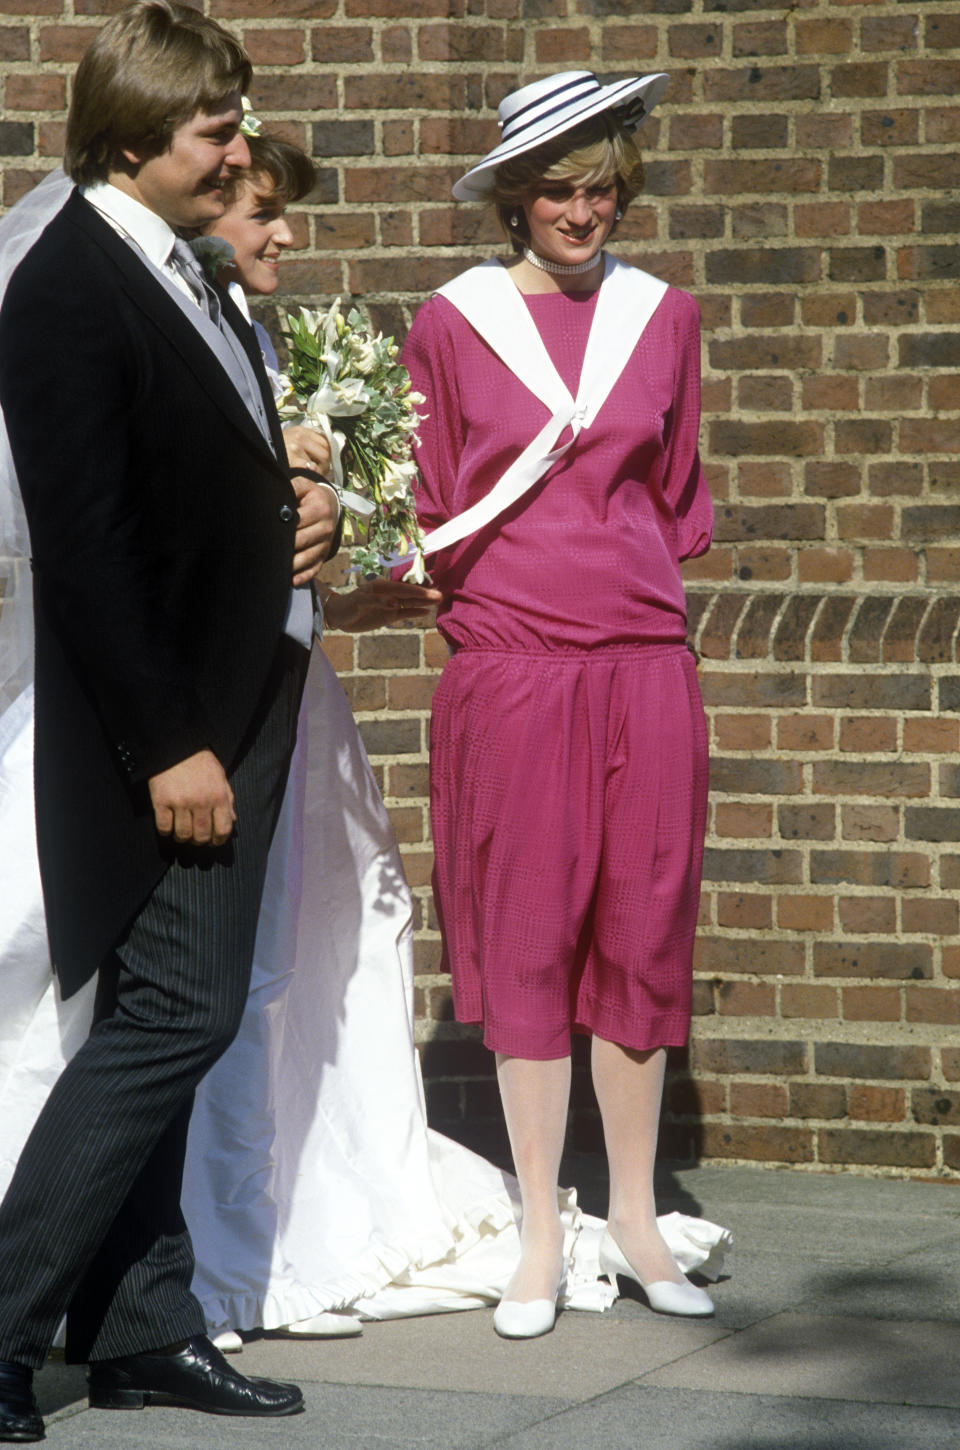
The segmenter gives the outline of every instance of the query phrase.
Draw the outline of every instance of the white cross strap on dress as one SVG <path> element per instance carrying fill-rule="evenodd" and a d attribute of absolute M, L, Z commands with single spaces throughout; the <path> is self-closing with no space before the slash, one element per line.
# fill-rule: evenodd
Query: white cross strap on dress
<path fill-rule="evenodd" d="M 592 425 L 667 290 L 667 283 L 608 255 L 605 260 L 604 276 L 587 344 L 576 400 L 560 378 L 529 311 L 506 269 L 495 260 L 471 269 L 438 290 L 448 300 L 526 388 L 551 411 L 550 420 L 482 499 L 425 536 L 422 546 L 425 554 L 449 547 L 485 526 L 526 493 L 574 444 L 581 430 Z M 571 435 L 563 445 L 558 441 L 568 427 Z"/>

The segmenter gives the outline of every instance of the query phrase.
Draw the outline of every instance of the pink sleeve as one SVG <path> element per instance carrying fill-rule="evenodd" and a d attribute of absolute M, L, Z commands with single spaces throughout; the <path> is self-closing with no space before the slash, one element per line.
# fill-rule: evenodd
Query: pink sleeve
<path fill-rule="evenodd" d="M 698 306 L 689 294 L 679 293 L 682 304 L 675 319 L 676 353 L 673 402 L 663 478 L 664 495 L 673 508 L 678 522 L 678 556 L 681 560 L 705 553 L 710 547 L 713 528 L 713 509 L 698 451 L 700 416 L 700 323 Z"/>
<path fill-rule="evenodd" d="M 414 445 L 414 456 L 420 472 L 420 480 L 416 488 L 418 516 L 424 532 L 436 527 L 454 513 L 451 500 L 458 473 L 463 431 L 456 368 L 456 350 L 444 314 L 455 310 L 442 299 L 432 296 L 419 309 L 401 353 L 401 359 L 410 372 L 413 388 L 425 395 L 426 402 L 419 405 L 423 418 L 418 428 L 419 442 Z"/>

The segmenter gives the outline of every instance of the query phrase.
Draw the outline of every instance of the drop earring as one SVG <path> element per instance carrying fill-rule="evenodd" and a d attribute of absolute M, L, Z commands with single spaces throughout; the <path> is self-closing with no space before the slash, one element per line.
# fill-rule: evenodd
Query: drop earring
<path fill-rule="evenodd" d="M 515 210 L 511 215 L 509 221 L 511 228 L 516 229 L 519 225 L 519 215 Z"/>
<path fill-rule="evenodd" d="M 622 219 L 623 215 L 623 211 L 618 207 L 615 214 L 615 219 L 618 223 Z"/>

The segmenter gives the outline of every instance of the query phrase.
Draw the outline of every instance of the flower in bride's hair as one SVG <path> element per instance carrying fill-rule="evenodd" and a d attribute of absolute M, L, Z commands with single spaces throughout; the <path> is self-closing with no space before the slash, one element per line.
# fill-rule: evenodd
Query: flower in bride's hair
<path fill-rule="evenodd" d="M 242 107 L 243 115 L 238 128 L 241 133 L 248 138 L 258 137 L 262 131 L 262 123 L 254 113 L 251 101 L 247 96 L 242 96 Z"/>
<path fill-rule="evenodd" d="M 233 245 L 223 238 L 215 235 L 201 235 L 190 240 L 189 245 L 200 263 L 207 277 L 213 280 L 220 269 L 232 261 L 235 255 Z"/>

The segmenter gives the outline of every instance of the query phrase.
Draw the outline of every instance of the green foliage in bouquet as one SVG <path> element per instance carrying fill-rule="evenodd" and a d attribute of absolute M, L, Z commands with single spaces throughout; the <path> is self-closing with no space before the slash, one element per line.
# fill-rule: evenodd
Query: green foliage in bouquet
<path fill-rule="evenodd" d="M 339 299 L 325 312 L 306 309 L 286 317 L 285 333 L 289 348 L 289 364 L 282 381 L 288 389 L 278 404 L 281 417 L 300 421 L 323 432 L 331 446 L 331 475 L 343 493 L 343 502 L 348 514 L 344 537 L 351 546 L 353 566 L 367 577 L 408 561 L 410 568 L 405 576 L 421 583 L 424 577 L 421 531 L 417 522 L 413 488 L 418 473 L 411 453 L 424 396 L 411 390 L 410 375 L 398 359 L 398 349 L 393 339 L 373 334 L 366 318 L 353 306 L 344 318 Z"/>

